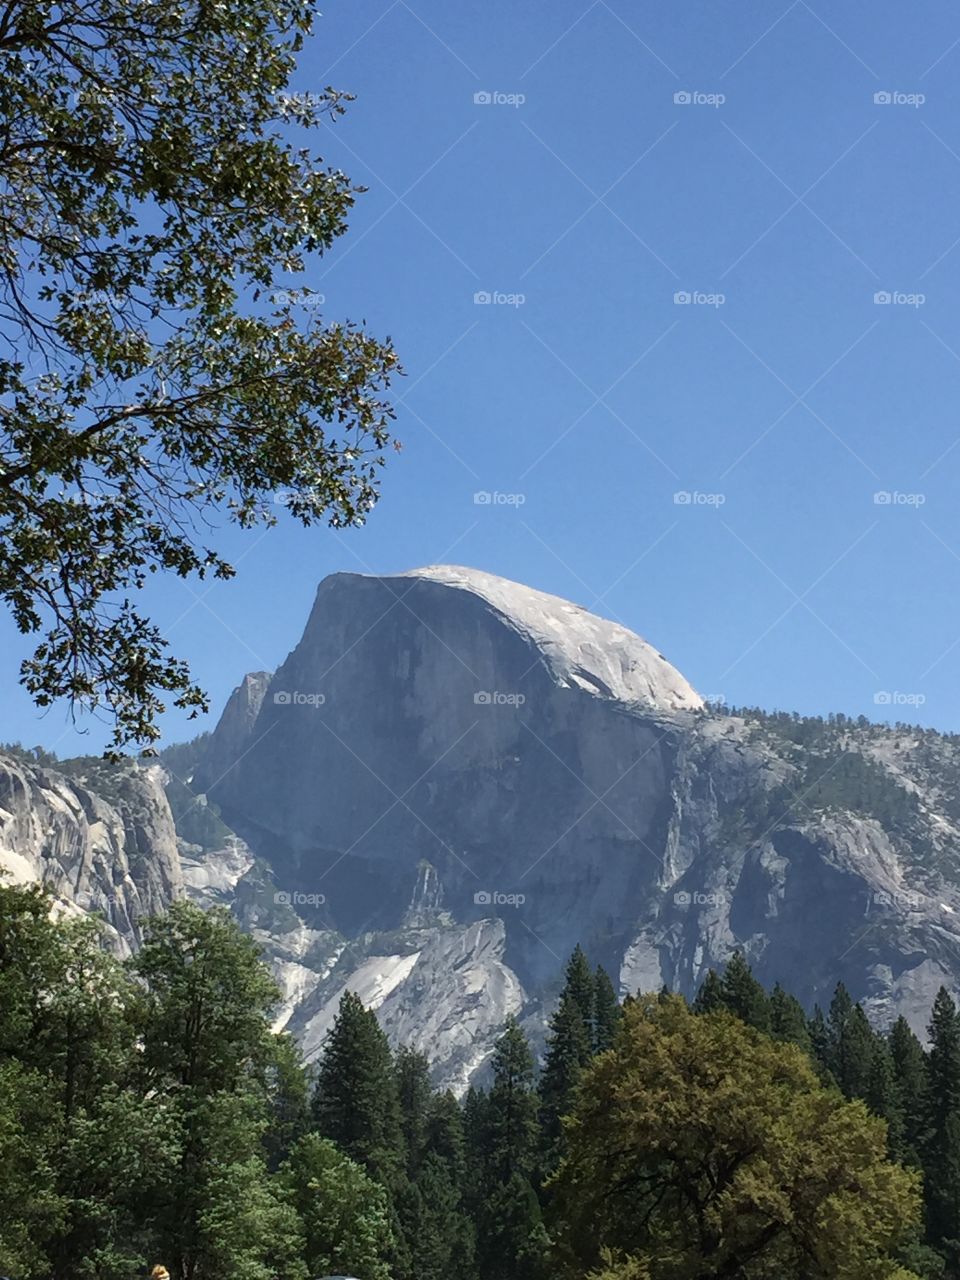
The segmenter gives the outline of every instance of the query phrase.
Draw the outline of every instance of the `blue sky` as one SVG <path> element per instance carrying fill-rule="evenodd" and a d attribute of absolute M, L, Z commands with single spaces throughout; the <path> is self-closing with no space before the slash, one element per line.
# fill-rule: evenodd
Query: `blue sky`
<path fill-rule="evenodd" d="M 300 636 L 318 581 L 335 570 L 388 573 L 442 560 L 476 566 L 567 597 L 627 624 L 655 643 L 701 692 L 738 703 L 909 720 L 960 730 L 960 14 L 946 3 L 653 3 L 622 0 L 331 0 L 303 57 L 292 89 L 307 93 L 332 83 L 358 99 L 319 141 L 326 160 L 369 188 L 355 208 L 350 232 L 308 273 L 329 317 L 353 317 L 397 342 L 407 375 L 396 384 L 401 455 L 390 455 L 380 504 L 362 531 L 301 530 L 289 522 L 265 534 L 224 533 L 239 574 L 230 584 L 157 583 L 145 602 L 211 694 L 216 713 L 245 670 L 276 667 Z M 15 682 L 24 642 L 3 622 L 4 738 L 53 746 L 62 754 L 101 749 L 108 735 L 96 722 L 78 735 L 60 707 L 40 716 Z M 188 737 L 195 729 L 171 715 L 169 737 Z M 511 497 L 478 504 L 477 492 Z"/>

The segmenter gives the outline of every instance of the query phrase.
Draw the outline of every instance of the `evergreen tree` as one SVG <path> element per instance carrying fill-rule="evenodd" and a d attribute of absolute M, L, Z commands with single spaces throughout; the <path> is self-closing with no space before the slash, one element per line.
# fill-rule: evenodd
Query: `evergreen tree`
<path fill-rule="evenodd" d="M 477 1263 L 482 1280 L 529 1280 L 541 1268 L 546 1242 L 539 1206 L 532 1184 L 538 1144 L 537 1097 L 533 1087 L 534 1066 L 528 1042 L 516 1020 L 511 1017 L 496 1047 L 493 1062 L 494 1081 L 486 1102 L 486 1175 L 477 1217 Z"/>
<path fill-rule="evenodd" d="M 426 1139 L 427 1122 L 432 1093 L 429 1077 L 429 1064 L 422 1053 L 402 1045 L 396 1052 L 394 1067 L 407 1171 L 410 1178 L 415 1178 L 424 1154 Z"/>
<path fill-rule="evenodd" d="M 464 1149 L 466 1178 L 464 1199 L 472 1220 L 475 1224 L 479 1222 L 485 1189 L 492 1179 L 490 1130 L 491 1122 L 490 1102 L 488 1093 L 471 1085 L 464 1099 L 463 1112 Z"/>
<path fill-rule="evenodd" d="M 594 977 L 594 1024 L 593 1049 L 595 1053 L 604 1052 L 613 1046 L 622 1013 L 613 984 L 606 970 L 601 966 L 597 966 Z"/>
<path fill-rule="evenodd" d="M 432 1096 L 427 1117 L 425 1154 L 418 1182 L 432 1220 L 428 1224 L 428 1236 L 433 1242 L 431 1259 L 419 1259 L 418 1265 L 441 1280 L 452 1274 L 467 1280 L 474 1275 L 475 1231 L 467 1206 L 466 1172 L 467 1162 L 463 1118 L 456 1099 L 450 1091 Z"/>
<path fill-rule="evenodd" d="M 365 1009 L 359 997 L 347 990 L 341 998 L 338 1013 L 324 1049 L 313 1099 L 313 1120 L 320 1135 L 333 1141 L 342 1152 L 359 1163 L 386 1186 L 394 1186 L 405 1164 L 402 1123 L 396 1080 L 390 1048 L 373 1012 Z"/>
<path fill-rule="evenodd" d="M 928 1133 L 924 1158 L 928 1241 L 948 1259 L 948 1272 L 952 1277 L 960 1272 L 960 1021 L 955 1004 L 946 989 L 941 987 L 934 1003 L 929 1030 L 930 1049 L 928 1057 Z"/>
<path fill-rule="evenodd" d="M 725 1007 L 722 983 L 720 977 L 715 970 L 711 968 L 704 979 L 693 1002 L 693 1011 L 698 1014 L 704 1014 L 714 1012 Z"/>
<path fill-rule="evenodd" d="M 876 1033 L 873 1038 L 873 1054 L 864 1099 L 872 1112 L 887 1121 L 887 1137 L 888 1151 L 892 1159 L 902 1161 L 904 1156 L 905 1117 L 892 1056 L 886 1038 Z"/>
<path fill-rule="evenodd" d="M 594 1024 L 596 983 L 583 949 L 577 944 L 566 966 L 564 990 L 578 1009 L 583 1020 L 584 1026 L 590 1030 L 590 1039 L 592 1044 L 592 1029 Z"/>
<path fill-rule="evenodd" d="M 824 1084 L 836 1083 L 830 1070 L 831 1048 L 831 1039 L 827 1021 L 819 1004 L 816 1004 L 808 1023 L 808 1030 L 813 1057 L 819 1077 Z"/>
<path fill-rule="evenodd" d="M 774 987 L 770 997 L 770 1031 L 775 1039 L 782 1042 L 795 1044 L 809 1054 L 813 1051 L 807 1020 L 802 1006 L 796 998 L 786 992 L 778 981 Z"/>
<path fill-rule="evenodd" d="M 579 1005 L 570 991 L 565 989 L 561 995 L 559 1007 L 551 1020 L 545 1062 L 540 1081 L 540 1134 L 543 1170 L 547 1175 L 555 1169 L 562 1155 L 562 1130 L 561 1119 L 572 1107 L 575 1089 L 584 1068 L 593 1054 L 589 1028 L 584 1022 Z"/>
<path fill-rule="evenodd" d="M 741 951 L 735 951 L 728 963 L 720 982 L 720 994 L 722 1005 L 748 1025 L 765 1032 L 769 1030 L 770 1024 L 769 1002 L 763 987 L 754 977 Z"/>
<path fill-rule="evenodd" d="M 923 1047 L 902 1015 L 896 1021 L 890 1031 L 888 1042 L 894 1072 L 899 1103 L 904 1119 L 904 1137 L 902 1157 L 905 1163 L 919 1166 L 926 1141 L 926 1125 L 929 1108 L 927 1093 L 927 1070 L 926 1057 Z"/>
<path fill-rule="evenodd" d="M 837 984 L 830 1008 L 827 1023 L 827 1060 L 830 1072 L 846 1098 L 866 1098 L 874 1054 L 874 1038 L 872 1030 L 861 1006 L 854 1004 L 843 982 Z"/>
<path fill-rule="evenodd" d="M 467 1160 L 464 1116 L 453 1092 L 446 1091 L 431 1096 L 427 1115 L 425 1149 L 427 1154 L 435 1155 L 445 1163 L 457 1185 L 462 1186 L 466 1175 Z"/>
<path fill-rule="evenodd" d="M 310 1126 L 310 1087 L 308 1074 L 298 1045 L 289 1035 L 276 1035 L 267 1074 L 269 1109 L 269 1124 L 263 1138 L 270 1170 L 275 1171 L 288 1157 L 293 1147 L 307 1132 Z"/>

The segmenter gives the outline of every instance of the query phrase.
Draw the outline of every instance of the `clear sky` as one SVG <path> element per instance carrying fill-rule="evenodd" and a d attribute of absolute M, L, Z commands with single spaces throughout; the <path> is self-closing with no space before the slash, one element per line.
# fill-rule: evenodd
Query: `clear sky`
<path fill-rule="evenodd" d="M 812 713 L 836 710 L 960 730 L 960 13 L 947 2 L 688 0 L 330 0 L 292 87 L 306 93 L 332 83 L 358 99 L 322 139 L 324 158 L 370 189 L 357 203 L 350 231 L 309 275 L 330 317 L 351 317 L 396 340 L 407 374 L 396 386 L 401 455 L 390 455 L 380 504 L 362 531 L 295 528 L 224 536 L 240 570 L 231 584 L 158 584 L 145 601 L 219 707 L 245 670 L 275 667 L 299 639 L 318 581 L 335 570 L 388 573 L 439 561 L 473 565 L 570 598 L 639 630 L 707 696 Z M 95 723 L 80 737 L 60 707 L 40 717 L 15 682 L 24 644 L 6 620 L 0 627 L 5 714 L 0 736 L 71 752 L 102 749 L 107 733 Z M 170 716 L 172 739 L 195 731 Z M 511 499 L 476 503 L 477 492 Z"/>

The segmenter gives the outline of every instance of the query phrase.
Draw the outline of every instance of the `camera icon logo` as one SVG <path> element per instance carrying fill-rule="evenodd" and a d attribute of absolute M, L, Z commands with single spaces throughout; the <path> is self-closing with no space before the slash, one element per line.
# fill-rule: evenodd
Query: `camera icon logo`
<path fill-rule="evenodd" d="M 490 905 L 492 901 L 492 895 L 490 891 L 477 891 L 473 897 L 474 903 L 477 905 Z"/>
<path fill-rule="evenodd" d="M 689 906 L 691 902 L 691 894 L 687 891 L 679 891 L 674 894 L 674 901 L 677 906 Z"/>
<path fill-rule="evenodd" d="M 473 297 L 474 305 L 490 305 L 492 302 L 492 296 L 490 292 L 485 290 L 475 291 Z"/>
<path fill-rule="evenodd" d="M 892 297 L 889 291 L 882 290 L 874 293 L 873 300 L 875 305 L 891 305 Z"/>
<path fill-rule="evenodd" d="M 473 700 L 475 705 L 490 705 L 492 702 L 492 695 L 487 691 L 479 691 L 474 694 Z"/>
<path fill-rule="evenodd" d="M 888 91 L 879 91 L 874 93 L 873 98 L 874 104 L 879 105 L 889 105 L 892 101 L 892 94 Z"/>
<path fill-rule="evenodd" d="M 691 294 L 687 291 L 676 291 L 673 296 L 674 305 L 689 305 L 691 302 Z"/>
<path fill-rule="evenodd" d="M 274 902 L 278 905 L 290 905 L 291 901 L 291 894 L 286 891 L 276 891 L 274 895 Z"/>
<path fill-rule="evenodd" d="M 679 91 L 674 93 L 673 98 L 674 104 L 681 105 L 689 105 L 692 101 L 692 94 L 688 91 Z"/>
<path fill-rule="evenodd" d="M 275 705 L 290 705 L 292 698 L 290 691 L 275 691 L 272 698 Z"/>
<path fill-rule="evenodd" d="M 473 101 L 475 105 L 490 105 L 492 102 L 492 93 L 488 91 L 479 91 L 473 94 Z"/>

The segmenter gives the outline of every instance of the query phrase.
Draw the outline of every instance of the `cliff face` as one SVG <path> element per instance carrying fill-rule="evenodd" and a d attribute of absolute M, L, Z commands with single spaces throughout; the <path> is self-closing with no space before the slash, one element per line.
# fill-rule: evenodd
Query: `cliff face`
<path fill-rule="evenodd" d="M 0 867 L 15 883 L 46 882 L 61 910 L 77 913 L 98 913 L 107 924 L 106 942 L 120 955 L 129 954 L 141 941 L 140 918 L 162 911 L 182 890 L 176 833 L 164 792 L 162 771 L 158 767 L 108 771 L 91 762 L 91 777 L 72 777 L 13 756 L 0 755 Z"/>
<path fill-rule="evenodd" d="M 577 606 L 474 570 L 437 566 L 387 579 L 341 574 L 323 581 L 302 639 L 274 676 L 255 672 L 236 689 L 213 736 L 172 753 L 165 784 L 180 826 L 175 834 L 159 768 L 67 777 L 14 759 L 0 762 L 0 859 L 19 879 L 45 878 L 65 905 L 104 913 L 119 951 L 139 944 L 138 919 L 184 890 L 203 903 L 224 902 L 263 946 L 284 995 L 278 1018 L 315 1057 L 347 986 L 374 1008 L 391 1037 L 427 1052 L 439 1081 L 461 1090 L 483 1066 L 508 1014 L 516 1014 L 540 1045 L 564 961 L 578 942 L 630 992 L 668 985 L 689 994 L 739 946 L 767 986 L 779 980 L 807 1004 L 828 1002 L 839 979 L 882 1024 L 902 1012 L 921 1034 L 937 987 L 960 987 L 960 745 L 952 738 L 908 729 L 711 710 L 652 645 Z"/>
<path fill-rule="evenodd" d="M 776 723 L 708 712 L 691 686 L 644 640 L 567 602 L 467 569 L 436 567 L 388 579 L 338 574 L 322 583 L 303 638 L 271 681 L 233 768 L 209 770 L 206 782 L 226 818 L 263 860 L 305 921 L 354 940 L 337 962 L 332 980 L 369 982 L 365 946 L 378 948 L 370 994 L 386 1022 L 425 1042 L 428 1026 L 467 1017 L 468 1002 L 451 966 L 427 961 L 408 914 L 411 894 L 429 863 L 428 886 L 445 913 L 434 925 L 430 946 L 470 946 L 499 1015 L 526 1010 L 535 1022 L 563 961 L 577 942 L 619 977 L 624 991 L 669 984 L 691 995 L 710 966 L 722 966 L 735 946 L 743 947 L 764 982 L 781 981 L 807 1002 L 828 1001 L 838 978 L 882 1020 L 903 1011 L 920 1030 L 939 983 L 955 986 L 960 975 L 960 933 L 953 912 L 960 840 L 914 744 L 884 729 L 831 729 L 822 742 L 798 744 Z M 331 985 L 323 980 L 291 1020 L 310 1040 Z M 869 809 L 874 788 L 882 798 L 920 795 L 905 825 Z M 496 942 L 471 943 L 470 926 L 496 921 Z M 848 788 L 824 801 L 826 780 L 839 775 Z M 446 1056 L 451 1036 L 444 1031 L 432 1051 Z M 957 777 L 950 751 L 938 767 Z M 476 1044 L 489 1044 L 488 1029 L 476 1029 Z"/>

